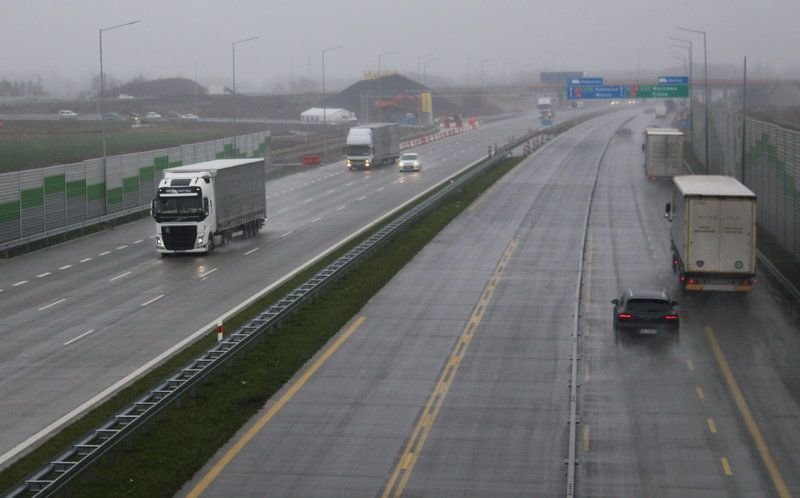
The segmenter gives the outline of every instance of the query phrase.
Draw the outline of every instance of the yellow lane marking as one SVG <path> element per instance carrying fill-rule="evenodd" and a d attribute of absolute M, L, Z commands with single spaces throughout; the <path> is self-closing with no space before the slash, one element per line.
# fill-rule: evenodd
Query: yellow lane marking
<path fill-rule="evenodd" d="M 713 419 L 709 417 L 707 420 L 708 427 L 710 432 L 713 433 L 717 433 L 717 429 L 715 423 Z"/>
<path fill-rule="evenodd" d="M 484 288 L 484 292 L 488 293 L 474 308 L 466 326 L 449 357 L 433 391 L 429 397 L 424 409 L 403 451 L 403 456 L 394 470 L 382 494 L 382 498 L 397 497 L 402 495 L 419 456 L 435 423 L 460 365 L 460 361 L 456 360 L 457 356 L 463 358 L 469 343 L 469 338 L 481 321 L 486 307 L 491 299 L 494 292 L 494 286 L 503 274 L 511 256 L 515 250 L 517 243 L 513 238 L 506 248 L 490 279 Z"/>
<path fill-rule="evenodd" d="M 697 397 L 701 400 L 705 399 L 704 391 L 703 390 L 700 386 L 696 386 L 696 389 Z"/>
<path fill-rule="evenodd" d="M 200 496 L 238 454 L 293 397 L 348 338 L 365 322 L 365 316 L 359 316 L 335 341 L 301 376 L 267 411 L 221 458 L 197 484 L 188 494 L 186 498 L 195 498 Z"/>
<path fill-rule="evenodd" d="M 707 326 L 704 329 L 720 368 L 738 409 L 765 465 L 779 497 L 784 498 L 791 498 L 791 494 L 779 468 L 771 453 L 761 432 L 751 412 L 742 392 L 724 355 L 711 327 Z"/>
<path fill-rule="evenodd" d="M 582 433 L 583 437 L 582 436 L 583 444 L 583 449 L 586 453 L 590 451 L 590 429 L 589 424 L 584 424 Z"/>
<path fill-rule="evenodd" d="M 732 476 L 732 470 L 728 460 L 726 457 L 721 457 L 721 462 L 724 474 L 727 476 Z"/>
<path fill-rule="evenodd" d="M 687 366 L 690 371 L 694 371 L 694 366 L 691 360 L 687 360 Z"/>

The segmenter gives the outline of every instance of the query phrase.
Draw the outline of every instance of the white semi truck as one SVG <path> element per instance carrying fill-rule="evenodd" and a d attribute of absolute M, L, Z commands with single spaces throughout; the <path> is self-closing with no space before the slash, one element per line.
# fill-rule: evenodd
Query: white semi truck
<path fill-rule="evenodd" d="M 683 151 L 684 135 L 680 130 L 673 128 L 646 128 L 644 145 L 645 157 L 645 169 L 647 176 L 654 179 L 660 177 L 674 177 L 682 174 Z"/>
<path fill-rule="evenodd" d="M 150 211 L 156 222 L 156 248 L 161 255 L 188 253 L 207 253 L 224 244 L 239 232 L 246 237 L 257 235 L 266 218 L 265 159 L 223 159 L 172 168 L 165 170 Z"/>
<path fill-rule="evenodd" d="M 537 109 L 539 110 L 541 118 L 551 119 L 555 117 L 555 113 L 556 99 L 552 97 L 538 97 Z"/>
<path fill-rule="evenodd" d="M 665 216 L 672 222 L 671 231 L 672 263 L 673 269 L 678 275 L 682 289 L 686 291 L 750 291 L 755 283 L 756 245 L 756 195 L 733 177 L 713 175 L 686 175 L 673 177 L 673 197 L 671 203 L 667 203 Z"/>
<path fill-rule="evenodd" d="M 349 170 L 362 169 L 369 169 L 384 164 L 394 164 L 400 155 L 399 126 L 394 123 L 374 123 L 350 128 L 346 141 L 344 152 Z"/>

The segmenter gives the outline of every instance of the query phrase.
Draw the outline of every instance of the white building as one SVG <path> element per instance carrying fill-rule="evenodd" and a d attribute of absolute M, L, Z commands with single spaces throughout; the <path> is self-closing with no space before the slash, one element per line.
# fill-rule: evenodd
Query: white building
<path fill-rule="evenodd" d="M 317 123 L 321 123 L 324 121 L 328 123 L 338 124 L 343 123 L 353 122 L 357 121 L 356 115 L 352 112 L 341 108 L 329 108 L 313 107 L 301 113 L 300 118 L 302 122 Z"/>

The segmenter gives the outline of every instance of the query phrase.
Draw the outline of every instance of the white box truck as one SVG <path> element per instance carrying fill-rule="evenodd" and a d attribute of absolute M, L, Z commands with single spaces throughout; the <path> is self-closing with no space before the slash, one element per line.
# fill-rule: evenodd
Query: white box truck
<path fill-rule="evenodd" d="M 671 231 L 672 262 L 673 270 L 678 274 L 682 289 L 686 291 L 750 291 L 755 283 L 756 245 L 756 195 L 733 177 L 713 175 L 686 175 L 673 177 L 673 197 L 671 203 L 667 203 L 665 216 L 672 222 Z"/>
<path fill-rule="evenodd" d="M 265 159 L 224 159 L 204 162 L 167 169 L 159 184 L 156 196 L 152 202 L 151 213 L 156 222 L 156 249 L 162 255 L 186 253 L 208 253 L 218 246 L 226 244 L 231 237 L 239 232 L 246 237 L 256 235 L 266 219 Z"/>
<path fill-rule="evenodd" d="M 682 174 L 683 149 L 684 135 L 680 130 L 673 128 L 645 128 L 645 169 L 647 176 L 653 179 L 660 177 L 674 177 Z"/>
<path fill-rule="evenodd" d="M 396 161 L 400 154 L 399 126 L 395 123 L 375 123 L 350 128 L 347 138 L 344 152 L 349 170 L 361 169 L 367 169 L 384 164 L 392 164 Z"/>

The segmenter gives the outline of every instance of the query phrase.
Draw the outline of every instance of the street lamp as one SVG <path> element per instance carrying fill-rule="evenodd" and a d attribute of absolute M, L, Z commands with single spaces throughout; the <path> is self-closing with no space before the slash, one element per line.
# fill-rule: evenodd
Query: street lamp
<path fill-rule="evenodd" d="M 693 97 L 693 90 L 694 86 L 693 73 L 693 44 L 691 40 L 669 37 L 670 40 L 688 44 L 688 46 L 682 45 L 671 45 L 685 49 L 688 49 L 689 75 L 689 102 L 690 124 L 690 141 L 694 141 L 694 133 Z"/>
<path fill-rule="evenodd" d="M 100 88 L 98 104 L 98 108 L 101 125 L 102 159 L 105 188 L 104 187 L 105 204 L 104 209 L 108 211 L 108 199 L 107 197 L 108 187 L 107 176 L 108 178 L 107 165 L 107 149 L 105 133 L 105 121 L 103 118 L 104 81 L 103 60 L 103 32 L 138 23 L 141 21 L 137 20 L 117 25 L 99 29 L 99 47 L 100 69 Z"/>
<path fill-rule="evenodd" d="M 234 102 L 234 124 L 236 124 L 238 119 L 238 99 L 236 89 L 236 46 L 240 44 L 252 41 L 257 39 L 260 37 L 256 36 L 232 42 L 232 91 Z M 237 154 L 236 130 L 234 130 L 233 145 L 233 154 L 235 158 Z"/>
<path fill-rule="evenodd" d="M 481 84 L 480 99 L 480 106 L 481 116 L 483 116 L 485 111 L 484 110 L 484 64 L 493 60 L 488 58 L 480 60 L 480 80 Z"/>
<path fill-rule="evenodd" d="M 325 139 L 327 138 L 327 129 L 326 125 L 327 121 L 326 116 L 326 104 L 325 99 L 326 99 L 325 76 L 325 53 L 332 50 L 343 48 L 342 45 L 326 48 L 321 50 L 322 68 L 322 94 L 323 116 L 323 132 L 325 136 L 323 138 L 323 162 L 326 162 L 327 156 L 327 143 Z"/>
<path fill-rule="evenodd" d="M 422 55 L 417 57 L 418 61 L 417 74 L 418 82 L 422 83 L 421 68 L 421 62 L 425 59 L 433 56 L 435 54 L 429 53 L 428 54 Z"/>
<path fill-rule="evenodd" d="M 382 57 L 384 56 L 393 55 L 397 54 L 396 50 L 391 52 L 385 52 L 378 55 L 378 69 L 377 74 L 379 90 L 379 94 L 378 98 L 381 99 L 382 97 L 382 86 L 381 65 Z M 378 105 L 378 122 L 382 122 L 382 108 Z"/>
<path fill-rule="evenodd" d="M 704 91 L 705 123 L 705 161 L 706 171 L 710 171 L 709 156 L 709 117 L 710 97 L 708 89 L 708 72 L 707 49 L 707 35 L 705 31 L 679 27 L 677 29 L 684 31 L 703 35 L 704 55 Z"/>

